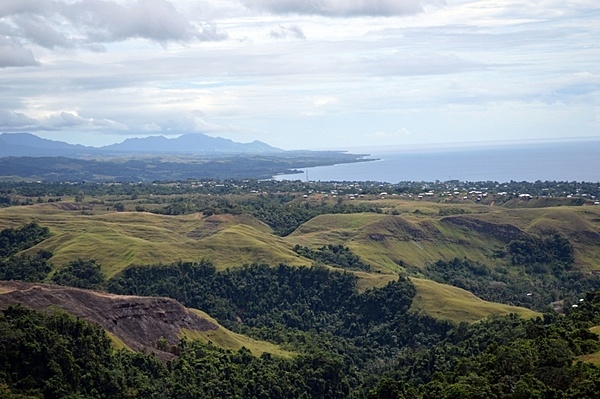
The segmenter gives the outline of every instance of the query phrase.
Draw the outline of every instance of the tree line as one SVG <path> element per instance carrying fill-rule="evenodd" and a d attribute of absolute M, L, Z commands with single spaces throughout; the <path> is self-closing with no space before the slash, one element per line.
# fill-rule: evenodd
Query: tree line
<path fill-rule="evenodd" d="M 316 251 L 304 246 L 295 245 L 293 249 L 297 254 L 312 260 L 319 264 L 330 265 L 338 267 L 343 269 L 369 271 L 371 270 L 371 266 L 361 260 L 359 256 L 353 254 L 349 248 L 342 245 L 336 245 L 328 244 L 317 249 Z"/>

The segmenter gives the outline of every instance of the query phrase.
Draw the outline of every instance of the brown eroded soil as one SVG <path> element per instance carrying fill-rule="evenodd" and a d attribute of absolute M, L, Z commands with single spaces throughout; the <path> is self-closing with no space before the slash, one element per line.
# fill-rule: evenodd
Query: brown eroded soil
<path fill-rule="evenodd" d="M 118 337 L 130 348 L 137 351 L 144 350 L 155 353 L 161 359 L 172 358 L 172 354 L 156 349 L 156 342 L 163 337 L 171 344 L 176 344 L 179 340 L 181 330 L 203 331 L 216 330 L 220 327 L 194 313 L 173 299 L 157 297 L 122 296 L 87 290 L 46 284 L 9 281 L 0 281 L 0 309 L 13 304 L 20 304 L 33 309 L 42 311 L 52 307 L 58 308 L 93 323 L 98 323 L 102 328 Z"/>

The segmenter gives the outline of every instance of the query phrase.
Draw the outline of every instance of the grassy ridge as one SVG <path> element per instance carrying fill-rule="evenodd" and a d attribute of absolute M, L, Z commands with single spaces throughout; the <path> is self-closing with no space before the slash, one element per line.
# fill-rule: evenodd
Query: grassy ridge
<path fill-rule="evenodd" d="M 107 276 L 111 277 L 129 265 L 167 263 L 179 260 L 192 261 L 208 258 L 220 269 L 251 263 L 310 265 L 312 261 L 298 256 L 292 249 L 295 244 L 316 248 L 329 244 L 347 246 L 378 273 L 356 273 L 360 279 L 359 288 L 380 287 L 393 280 L 405 265 L 420 267 L 440 259 L 467 258 L 494 268 L 503 262 L 494 258 L 494 252 L 505 247 L 507 240 L 503 232 L 506 226 L 527 233 L 543 234 L 548 231 L 556 231 L 568 238 L 573 245 L 576 266 L 584 271 L 600 270 L 600 206 L 511 209 L 469 204 L 451 205 L 416 201 L 378 200 L 377 202 L 396 215 L 374 213 L 322 215 L 309 220 L 287 237 L 278 237 L 263 223 L 245 215 L 215 215 L 207 217 L 200 214 L 169 216 L 140 212 L 109 212 L 104 206 L 91 209 L 75 203 L 52 203 L 0 209 L 0 229 L 19 227 L 34 220 L 51 230 L 52 236 L 28 251 L 47 249 L 55 253 L 52 261 L 57 267 L 78 258 L 96 259 Z M 468 298 L 450 287 L 415 279 L 421 297 L 414 305 L 416 310 L 451 320 L 478 320 L 490 314 L 522 311 L 491 306 L 474 297 Z M 456 311 L 444 306 L 452 303 Z"/>
<path fill-rule="evenodd" d="M 395 273 L 401 270 L 404 264 L 419 267 L 438 260 L 465 257 L 492 267 L 500 263 L 493 257 L 494 251 L 504 248 L 506 241 L 494 226 L 509 225 L 524 232 L 542 234 L 550 230 L 557 231 L 568 238 L 574 247 L 576 264 L 582 269 L 588 271 L 600 269 L 600 209 L 596 207 L 571 207 L 528 209 L 510 209 L 464 205 L 460 209 L 474 212 L 443 218 L 438 212 L 449 207 L 438 204 L 407 202 L 399 215 L 371 214 L 342 214 L 317 216 L 300 227 L 286 238 L 276 237 L 267 226 L 248 216 L 218 215 L 207 217 L 197 214 L 181 216 L 166 216 L 140 212 L 110 212 L 103 210 L 81 211 L 73 204 L 48 204 L 0 209 L 0 228 L 17 227 L 34 220 L 51 229 L 52 237 L 31 250 L 48 249 L 55 253 L 54 263 L 59 265 L 79 257 L 96 259 L 109 277 L 129 265 L 210 258 L 219 269 L 253 262 L 275 264 L 282 262 L 294 265 L 308 265 L 311 261 L 299 257 L 290 249 L 296 244 L 316 248 L 329 244 L 347 246 L 376 270 Z M 483 228 L 475 229 L 449 220 L 476 222 Z"/>
<path fill-rule="evenodd" d="M 291 243 L 315 247 L 330 242 L 346 245 L 377 270 L 388 272 L 399 272 L 404 264 L 419 266 L 441 259 L 450 259 L 456 257 L 465 257 L 487 263 L 494 249 L 503 245 L 499 240 L 474 231 L 464 231 L 459 228 L 446 225 L 437 218 L 425 216 L 402 215 L 398 216 L 386 215 L 366 214 L 362 215 L 325 215 L 316 217 L 302 226 L 286 239 Z M 354 228 L 348 227 L 356 224 L 360 226 Z M 356 223 L 355 218 L 364 224 Z"/>
<path fill-rule="evenodd" d="M 573 207 L 526 209 L 511 209 L 466 205 L 459 209 L 476 212 L 445 217 L 439 215 L 440 210 L 449 208 L 436 204 L 427 204 L 426 210 L 416 214 L 404 212 L 396 216 L 372 214 L 328 215 L 317 216 L 303 225 L 285 239 L 289 242 L 314 248 L 329 243 L 346 245 L 378 271 L 396 272 L 402 269 L 403 264 L 419 267 L 438 260 L 464 257 L 494 267 L 500 263 L 494 256 L 494 252 L 505 247 L 508 240 L 505 230 L 544 235 L 550 231 L 555 231 L 566 237 L 573 245 L 576 265 L 584 271 L 600 270 L 600 248 L 597 244 L 600 240 L 600 207 Z"/>
<path fill-rule="evenodd" d="M 59 266 L 77 258 L 96 259 L 109 278 L 131 264 L 145 264 L 168 263 L 175 260 L 192 261 L 209 258 L 220 268 L 238 266 L 247 263 L 287 263 L 293 265 L 308 265 L 309 261 L 298 257 L 286 243 L 271 233 L 264 224 L 245 216 L 219 215 L 206 217 L 196 214 L 176 217 L 137 212 L 113 212 L 101 211 L 87 212 L 63 210 L 55 205 L 44 204 L 26 207 L 15 207 L 0 209 L 0 228 L 19 226 L 35 219 L 42 225 L 50 228 L 52 236 L 29 251 L 48 249 L 54 253 L 53 263 Z"/>
<path fill-rule="evenodd" d="M 475 322 L 491 315 L 505 315 L 513 313 L 518 314 L 525 318 L 540 316 L 540 314 L 525 308 L 489 302 L 482 300 L 466 290 L 448 285 L 441 284 L 430 280 L 417 278 L 411 278 L 412 283 L 416 286 L 417 292 L 410 310 L 420 313 L 421 312 L 433 317 L 454 322 Z"/>
<path fill-rule="evenodd" d="M 181 332 L 181 337 L 191 340 L 199 340 L 205 342 L 210 342 L 219 347 L 228 350 L 236 351 L 244 347 L 252 352 L 255 356 L 259 356 L 264 353 L 270 353 L 277 356 L 287 358 L 291 357 L 295 354 L 282 349 L 277 345 L 264 341 L 260 341 L 231 331 L 223 327 L 215 320 L 206 313 L 196 309 L 190 309 L 191 311 L 215 324 L 219 325 L 218 330 L 211 330 L 203 332 L 183 329 Z"/>

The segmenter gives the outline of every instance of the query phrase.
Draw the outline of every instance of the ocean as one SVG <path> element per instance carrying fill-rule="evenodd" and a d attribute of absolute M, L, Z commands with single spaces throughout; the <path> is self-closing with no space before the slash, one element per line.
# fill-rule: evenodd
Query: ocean
<path fill-rule="evenodd" d="M 454 180 L 467 181 L 494 181 L 498 182 L 521 181 L 575 181 L 600 182 L 600 139 L 504 145 L 476 145 L 468 147 L 440 147 L 409 149 L 399 147 L 391 148 L 362 148 L 357 152 L 354 148 L 351 153 L 368 153 L 373 161 L 307 168 L 298 174 L 274 176 L 275 180 L 346 181 L 372 181 L 394 183 L 405 181 L 425 181 L 429 182 Z"/>

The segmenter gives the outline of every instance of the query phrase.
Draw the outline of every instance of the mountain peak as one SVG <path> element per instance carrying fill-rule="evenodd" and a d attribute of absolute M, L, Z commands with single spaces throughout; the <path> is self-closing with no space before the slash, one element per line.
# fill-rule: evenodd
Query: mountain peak
<path fill-rule="evenodd" d="M 202 133 L 188 133 L 175 138 L 169 138 L 162 136 L 151 136 L 143 138 L 129 138 L 120 143 L 97 148 L 71 144 L 41 138 L 30 133 L 2 133 L 0 137 L 0 156 L 66 156 L 78 158 L 85 155 L 108 156 L 114 155 L 169 154 L 208 155 L 281 153 L 282 150 L 256 140 L 250 143 L 241 143 L 219 137 L 212 137 Z"/>

